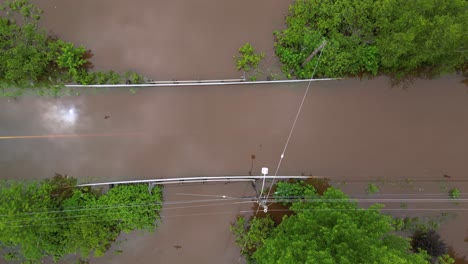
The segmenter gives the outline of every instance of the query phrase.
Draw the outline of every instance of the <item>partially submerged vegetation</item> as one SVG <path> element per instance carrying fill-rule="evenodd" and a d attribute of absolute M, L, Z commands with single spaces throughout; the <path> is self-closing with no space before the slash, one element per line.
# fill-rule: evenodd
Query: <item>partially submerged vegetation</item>
<path fill-rule="evenodd" d="M 245 43 L 244 45 L 239 48 L 239 56 L 234 56 L 234 60 L 236 64 L 237 71 L 243 71 L 245 75 L 249 75 L 248 77 L 250 81 L 256 81 L 258 73 L 258 66 L 260 61 L 264 58 L 265 54 L 256 52 L 253 46 L 249 43 Z"/>
<path fill-rule="evenodd" d="M 18 96 L 22 94 L 28 89 L 34 89 L 39 95 L 46 94 L 59 94 L 61 85 L 70 83 L 87 84 L 115 84 L 124 82 L 141 83 L 145 81 L 144 77 L 133 72 L 129 72 L 124 76 L 112 71 L 104 72 L 94 72 L 90 71 L 93 67 L 91 62 L 92 52 L 81 46 L 77 47 L 72 43 L 61 40 L 56 36 L 47 34 L 45 30 L 41 29 L 38 25 L 43 12 L 27 0 L 8 0 L 0 4 L 0 91 L 7 96 Z"/>
<path fill-rule="evenodd" d="M 468 2 L 463 0 L 423 0 L 417 1 L 395 0 L 334 0 L 330 1 L 312 0 L 298 0 L 291 5 L 286 20 L 287 28 L 274 33 L 276 37 L 276 53 L 283 65 L 283 72 L 290 77 L 310 78 L 319 57 L 318 55 L 308 58 L 326 39 L 327 44 L 321 51 L 322 58 L 315 75 L 319 77 L 336 77 L 387 74 L 398 80 L 414 77 L 433 77 L 462 70 L 466 75 L 468 58 L 466 49 L 468 21 Z"/>
<path fill-rule="evenodd" d="M 461 195 L 460 190 L 456 188 L 454 188 L 450 190 L 449 193 L 450 197 L 453 199 L 459 199 Z"/>
<path fill-rule="evenodd" d="M 395 219 L 380 212 L 383 205 L 375 204 L 366 209 L 358 207 L 357 203 L 348 198 L 344 193 L 334 187 L 330 187 L 321 194 L 317 194 L 314 187 L 303 182 L 289 183 L 282 182 L 277 185 L 275 196 L 277 202 L 289 204 L 290 208 L 294 213 L 289 216 L 285 215 L 281 223 L 275 226 L 268 214 L 265 218 L 254 217 L 250 221 L 240 216 L 231 228 L 236 237 L 236 241 L 249 263 L 353 263 L 453 263 L 453 259 L 447 255 L 447 248 L 445 244 L 435 232 L 433 228 L 424 228 L 423 222 L 413 219 L 411 223 L 419 223 L 412 226 L 417 228 L 409 239 L 398 235 L 394 232 L 405 227 L 403 221 L 399 227 L 395 227 Z M 410 228 L 409 223 L 406 228 Z"/>
<path fill-rule="evenodd" d="M 380 191 L 379 187 L 375 184 L 373 183 L 369 183 L 367 188 L 366 190 L 367 194 L 376 194 L 380 192 Z"/>
<path fill-rule="evenodd" d="M 159 211 L 162 206 L 162 189 L 157 186 L 150 190 L 146 184 L 120 185 L 114 187 L 105 193 L 100 190 L 87 187 L 76 187 L 76 179 L 61 175 L 57 175 L 51 179 L 33 182 L 15 181 L 0 181 L 0 250 L 3 254 L 4 259 L 34 262 L 39 261 L 45 257 L 51 257 L 57 261 L 70 254 L 76 254 L 80 259 L 85 260 L 92 256 L 102 256 L 121 233 L 136 230 L 154 231 L 160 220 Z"/>

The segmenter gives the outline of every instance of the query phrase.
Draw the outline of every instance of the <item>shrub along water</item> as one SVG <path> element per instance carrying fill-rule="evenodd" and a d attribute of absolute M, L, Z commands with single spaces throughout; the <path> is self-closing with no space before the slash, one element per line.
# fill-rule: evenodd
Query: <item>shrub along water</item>
<path fill-rule="evenodd" d="M 49 35 L 37 25 L 41 18 L 42 12 L 27 0 L 8 0 L 0 4 L 0 90 L 3 95 L 18 96 L 24 93 L 26 89 L 33 89 L 40 95 L 44 94 L 44 88 L 51 90 L 52 94 L 56 93 L 63 84 L 71 83 L 88 84 L 113 84 L 122 83 L 124 76 L 112 71 L 106 72 L 90 72 L 93 66 L 90 60 L 92 52 L 81 46 L 77 47 L 72 43 L 64 41 L 53 35 Z M 146 80 L 139 74 L 131 72 L 127 74 L 129 82 L 136 83 L 141 83 Z"/>
<path fill-rule="evenodd" d="M 325 39 L 328 43 L 322 50 L 322 59 L 316 73 L 316 77 L 342 77 L 347 76 L 387 74 L 399 80 L 416 76 L 432 77 L 457 71 L 467 71 L 467 60 L 466 43 L 468 43 L 468 35 L 465 31 L 468 26 L 468 2 L 464 0 L 422 0 L 418 1 L 396 0 L 298 0 L 291 5 L 286 19 L 287 29 L 273 33 L 276 37 L 275 51 L 283 65 L 283 70 L 289 77 L 310 78 L 314 67 L 319 56 L 315 56 L 303 66 L 306 60 Z"/>
<path fill-rule="evenodd" d="M 146 184 L 118 185 L 105 193 L 97 189 L 76 187 L 76 179 L 61 175 L 57 175 L 51 179 L 33 182 L 13 181 L 0 181 L 0 249 L 6 260 L 16 260 L 30 262 L 39 261 L 45 257 L 53 257 L 56 262 L 68 254 L 77 254 L 83 259 L 88 259 L 91 255 L 101 256 L 106 252 L 122 231 L 129 232 L 136 230 L 153 231 L 160 220 L 159 211 L 162 206 L 162 189 L 156 185 L 150 192 Z"/>

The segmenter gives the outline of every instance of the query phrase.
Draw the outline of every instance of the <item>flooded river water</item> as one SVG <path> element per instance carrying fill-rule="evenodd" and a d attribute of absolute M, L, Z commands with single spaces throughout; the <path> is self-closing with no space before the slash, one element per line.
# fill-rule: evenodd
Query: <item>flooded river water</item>
<path fill-rule="evenodd" d="M 159 88 L 141 89 L 134 94 L 125 89 L 101 91 L 95 95 L 49 99 L 24 97 L 15 102 L 0 97 L 0 136 L 22 136 L 67 134 L 88 135 L 66 138 L 29 138 L 0 140 L 0 164 L 1 178 L 46 178 L 57 172 L 77 177 L 84 181 L 97 181 L 173 177 L 260 174 L 261 166 L 275 168 L 307 84 Z M 404 182 L 410 180 L 415 183 L 411 189 L 388 190 L 394 193 L 439 193 L 443 175 L 451 175 L 449 186 L 456 186 L 466 193 L 468 172 L 468 93 L 460 78 L 452 76 L 430 81 L 418 80 L 406 90 L 390 87 L 387 78 L 312 83 L 310 92 L 288 148 L 279 174 L 292 175 L 308 174 L 328 176 L 336 183 L 348 182 L 345 188 L 351 194 L 364 193 L 362 185 L 374 180 Z M 247 1 L 221 2 L 213 0 L 192 1 L 139 1 L 103 0 L 97 1 L 43 0 L 37 2 L 45 11 L 45 26 L 67 40 L 86 45 L 95 52 L 94 61 L 97 69 L 137 70 L 155 79 L 238 78 L 232 59 L 239 46 L 248 41 L 271 57 L 273 44 L 272 30 L 282 28 L 288 1 Z M 163 210 L 164 221 L 156 233 L 151 235 L 130 234 L 131 239 L 112 250 L 122 249 L 123 253 L 118 255 L 111 252 L 104 258 L 92 263 L 188 263 L 237 263 L 239 254 L 227 227 L 239 212 L 250 210 L 251 204 L 230 204 Z M 165 189 L 166 201 L 195 199 L 185 194 L 241 196 L 251 195 L 252 189 L 248 184 L 174 186 Z M 458 253 L 468 255 L 465 241 L 467 212 L 460 211 L 457 218 L 442 228 L 442 235 Z M 466 203 L 461 203 L 458 208 L 466 208 Z M 252 154 L 256 157 L 252 166 Z"/>
<path fill-rule="evenodd" d="M 0 167 L 3 177 L 39 178 L 50 177 L 54 172 L 65 173 L 89 181 L 159 178 L 164 177 L 232 175 L 259 175 L 262 165 L 275 169 L 306 84 L 281 85 L 157 88 L 141 90 L 132 95 L 128 90 L 117 90 L 92 96 L 70 97 L 59 99 L 21 98 L 15 103 L 0 98 L 1 128 L 1 136 L 55 135 L 60 134 L 92 135 L 87 137 L 0 140 Z M 449 185 L 466 190 L 468 148 L 466 138 L 468 127 L 468 93 L 457 77 L 429 81 L 417 81 L 408 90 L 392 89 L 384 77 L 369 81 L 349 80 L 313 84 L 287 151 L 279 174 L 290 175 L 310 174 L 327 176 L 336 182 L 361 183 L 378 180 L 404 182 L 410 179 L 416 186 L 411 192 L 426 188 L 431 193 L 437 191 L 444 174 L 451 175 Z M 455 222 L 451 222 L 446 232 L 458 251 L 466 250 L 464 239 L 466 227 L 465 214 L 460 213 Z M 209 229 L 210 221 L 228 223 L 210 216 L 190 219 L 179 218 L 190 225 L 205 224 Z M 219 186 L 205 187 L 202 193 L 217 194 Z M 244 187 L 231 190 L 240 196 Z M 175 189 L 168 189 L 165 194 L 170 197 Z M 171 234 L 176 238 L 179 234 L 176 227 Z M 351 188 L 356 192 L 365 192 L 363 188 Z M 215 252 L 222 259 L 225 252 Z M 229 210 L 233 222 L 235 212 Z M 252 153 L 256 157 L 252 168 Z M 175 253 L 178 257 L 182 250 Z"/>
<path fill-rule="evenodd" d="M 45 12 L 43 26 L 65 39 L 93 50 L 96 69 L 136 70 L 155 80 L 238 78 L 241 74 L 236 71 L 233 58 L 240 46 L 249 41 L 258 51 L 266 53 L 266 62 L 273 63 L 273 31 L 284 27 L 284 20 L 290 0 L 261 0 L 251 1 L 247 0 L 229 1 L 203 0 L 194 1 L 180 0 L 137 0 L 129 2 L 124 0 L 79 0 L 35 0 Z"/>

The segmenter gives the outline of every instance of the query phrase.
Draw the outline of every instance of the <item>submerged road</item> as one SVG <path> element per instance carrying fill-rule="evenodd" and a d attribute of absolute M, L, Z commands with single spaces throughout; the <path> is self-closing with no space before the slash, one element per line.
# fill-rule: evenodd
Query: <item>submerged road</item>
<path fill-rule="evenodd" d="M 15 101 L 0 97 L 0 179 L 34 179 L 51 177 L 56 172 L 79 178 L 81 182 L 96 182 L 181 177 L 227 175 L 260 175 L 261 166 L 270 167 L 270 176 L 278 162 L 307 83 L 248 86 L 175 87 L 140 89 L 134 94 L 127 89 L 100 90 L 94 95 L 67 97 L 57 99 L 25 97 Z M 454 76 L 430 81 L 418 80 L 407 89 L 391 88 L 387 79 L 349 80 L 313 83 L 282 163 L 278 175 L 320 175 L 329 177 L 336 182 L 345 181 L 349 183 L 381 179 L 433 183 L 431 192 L 436 191 L 444 175 L 450 175 L 449 186 L 459 187 L 465 193 L 468 170 L 468 88 L 461 83 L 461 79 Z M 130 259 L 151 257 L 164 262 L 181 263 L 197 257 L 204 263 L 231 263 L 239 258 L 228 229 L 241 205 L 229 205 L 214 210 L 225 214 L 212 216 L 213 207 L 206 208 L 205 216 L 190 217 L 194 222 L 182 233 L 177 229 L 189 213 L 200 215 L 200 209 L 180 212 L 181 217 L 172 218 L 170 210 L 162 213 L 172 220 L 164 223 L 156 236 L 138 237 L 126 246 L 126 254 L 109 258 L 116 263 L 124 263 Z M 242 196 L 252 191 L 248 184 L 234 184 L 200 187 L 182 186 L 190 193 Z M 466 225 L 461 214 L 449 224 L 452 228 L 443 230 L 443 234 L 460 254 L 468 254 L 463 251 Z M 221 234 L 225 244 L 215 240 L 200 244 L 195 237 L 212 231 Z M 171 187 L 164 192 L 168 199 L 183 199 L 176 195 L 181 189 Z M 180 244 L 185 240 L 184 248 L 176 252 L 165 242 L 170 240 L 175 246 Z M 348 193 L 363 192 L 349 184 L 345 188 Z M 159 245 L 156 251 L 150 250 L 149 242 Z M 209 247 L 215 247 L 219 252 L 210 251 Z M 242 210 L 251 210 L 248 203 Z M 221 254 L 225 248 L 230 254 Z"/>
<path fill-rule="evenodd" d="M 305 88 L 306 84 L 278 84 L 276 85 L 158 88 L 140 89 L 134 95 L 126 89 L 117 89 L 111 92 L 99 92 L 95 95 L 70 97 L 56 99 L 36 98 L 21 98 L 16 102 L 8 102 L 8 98 L 0 98 L 0 160 L 1 178 L 46 178 L 57 172 L 84 179 L 97 181 L 221 175 L 259 175 L 262 165 L 275 169 Z M 467 175 L 468 144 L 466 138 L 468 127 L 468 94 L 460 79 L 454 77 L 430 81 L 416 81 L 409 89 L 390 88 L 385 78 L 364 81 L 352 80 L 313 83 L 280 169 L 279 174 L 286 175 L 314 174 L 347 179 L 364 179 L 379 177 L 427 179 L 439 179 L 445 174 L 451 175 L 454 180 Z"/>

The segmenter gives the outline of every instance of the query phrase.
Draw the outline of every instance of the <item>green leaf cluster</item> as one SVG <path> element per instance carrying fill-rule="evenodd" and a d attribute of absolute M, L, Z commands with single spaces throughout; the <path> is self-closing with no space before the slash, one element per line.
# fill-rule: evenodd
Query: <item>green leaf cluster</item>
<path fill-rule="evenodd" d="M 252 253 L 259 248 L 262 247 L 265 241 L 271 233 L 274 226 L 274 222 L 268 214 L 266 217 L 260 218 L 254 217 L 248 222 L 244 216 L 239 216 L 234 224 L 232 224 L 230 228 L 235 236 L 235 242 L 241 249 L 241 254 L 247 257 L 250 261 L 252 260 L 250 257 Z"/>
<path fill-rule="evenodd" d="M 380 191 L 379 187 L 375 184 L 373 183 L 369 183 L 367 188 L 366 190 L 367 194 L 376 194 L 380 192 Z"/>
<path fill-rule="evenodd" d="M 329 264 L 340 263 L 403 263 L 413 264 L 421 263 L 429 263 L 429 256 L 424 252 L 412 253 L 409 239 L 393 234 L 392 218 L 380 213 L 382 206 L 377 204 L 366 209 L 358 208 L 357 203 L 351 200 L 342 192 L 336 188 L 330 187 L 320 196 L 314 193 L 313 189 L 309 188 L 302 192 L 299 184 L 295 183 L 288 188 L 284 182 L 279 190 L 289 190 L 288 194 L 303 195 L 310 197 L 315 196 L 314 201 L 305 200 L 292 203 L 290 208 L 295 214 L 288 216 L 284 216 L 282 221 L 278 226 L 262 232 L 266 237 L 262 237 L 261 244 L 255 247 L 255 251 L 250 255 L 253 262 L 258 264 L 265 263 L 271 264 L 278 263 L 284 264 L 293 263 L 325 263 Z M 241 222 L 237 230 L 246 225 L 245 222 Z M 243 249 L 244 252 L 251 249 Z"/>
<path fill-rule="evenodd" d="M 50 256 L 57 261 L 67 254 L 79 254 L 84 260 L 92 255 L 97 256 L 102 256 L 122 231 L 142 230 L 153 231 L 157 225 L 162 202 L 162 192 L 160 188 L 156 187 L 149 191 L 146 184 L 124 185 L 116 186 L 104 194 L 97 190 L 89 188 L 76 188 L 76 179 L 58 175 L 52 179 L 43 181 L 31 182 L 4 181 L 0 182 L 0 245 L 4 250 L 6 258 L 24 261 L 38 261 L 45 257 Z"/>
<path fill-rule="evenodd" d="M 397 0 L 299 0 L 290 6 L 286 21 L 287 29 L 273 33 L 276 37 L 275 50 L 283 65 L 283 71 L 290 76 L 293 74 L 300 78 L 310 78 L 319 56 L 315 56 L 305 66 L 301 64 L 326 38 L 327 44 L 321 52 L 321 61 L 316 73 L 317 77 L 333 77 L 354 76 L 364 74 L 375 75 L 379 73 L 388 74 L 398 79 L 410 76 L 420 76 L 431 77 L 460 70 L 466 69 L 467 60 L 466 45 L 468 37 L 464 29 L 468 28 L 468 2 L 461 0 L 419 0 L 415 1 Z"/>
<path fill-rule="evenodd" d="M 125 72 L 125 77 L 129 83 L 130 82 L 132 84 L 138 84 L 145 83 L 145 77 L 142 75 L 135 72 L 130 71 L 126 73 Z"/>
<path fill-rule="evenodd" d="M 449 196 L 453 199 L 459 199 L 461 195 L 460 190 L 456 188 L 454 188 L 449 191 Z"/>
<path fill-rule="evenodd" d="M 64 41 L 53 35 L 49 35 L 37 25 L 43 13 L 28 0 L 9 0 L 0 4 L 0 91 L 3 95 L 16 96 L 23 94 L 25 89 L 33 88 L 40 95 L 44 94 L 42 88 L 46 87 L 53 90 L 66 83 L 77 83 L 85 85 L 94 84 L 117 84 L 122 82 L 123 76 L 113 71 L 103 72 L 89 72 L 93 65 L 89 60 L 92 56 L 91 51 L 82 46 L 77 47 L 72 43 Z M 141 83 L 146 80 L 138 73 L 130 73 L 126 76 L 131 83 Z"/>
<path fill-rule="evenodd" d="M 58 39 L 54 36 L 50 36 L 43 30 L 39 28 L 38 23 L 42 12 L 26 0 L 15 0 L 8 1 L 0 5 L 4 15 L 0 15 L 0 82 L 2 87 L 13 87 L 24 88 L 47 87 L 56 85 L 62 83 L 74 81 L 78 76 L 80 71 L 86 71 L 92 65 L 86 58 L 87 50 L 83 47 L 76 47 L 71 43 Z"/>
<path fill-rule="evenodd" d="M 315 188 L 311 184 L 307 184 L 303 181 L 299 181 L 294 183 L 282 182 L 278 182 L 276 185 L 276 189 L 274 195 L 275 201 L 282 203 L 284 205 L 291 205 L 295 201 L 299 201 L 302 199 L 313 199 L 317 197 Z"/>
<path fill-rule="evenodd" d="M 257 68 L 260 61 L 264 58 L 264 54 L 262 53 L 258 54 L 250 43 L 246 43 L 238 49 L 240 54 L 239 56 L 234 56 L 234 58 L 236 65 L 237 70 L 241 70 L 246 72 Z"/>

